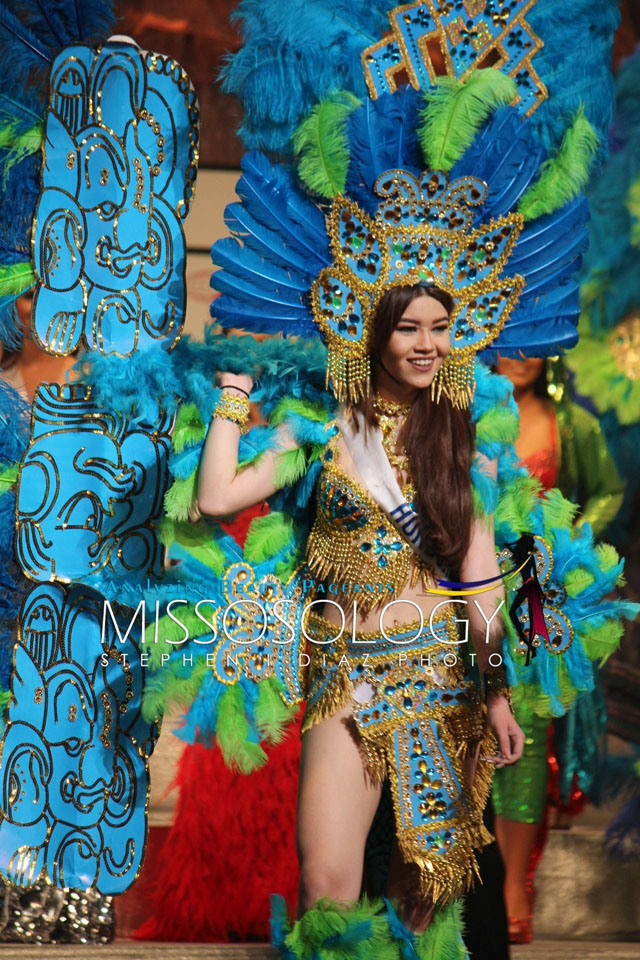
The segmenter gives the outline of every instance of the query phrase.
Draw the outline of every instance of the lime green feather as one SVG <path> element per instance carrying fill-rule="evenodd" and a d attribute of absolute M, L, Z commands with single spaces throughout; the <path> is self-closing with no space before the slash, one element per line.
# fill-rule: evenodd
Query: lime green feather
<path fill-rule="evenodd" d="M 568 595 L 574 598 L 584 591 L 590 588 L 594 582 L 594 577 L 589 571 L 580 566 L 564 572 L 563 583 Z"/>
<path fill-rule="evenodd" d="M 274 556 L 284 549 L 293 540 L 293 522 L 289 516 L 281 512 L 272 512 L 264 516 L 254 518 L 250 524 L 244 546 L 244 557 L 251 562 L 258 564 Z"/>
<path fill-rule="evenodd" d="M 526 675 L 527 667 L 516 668 L 516 673 L 519 677 L 517 685 L 512 688 L 514 707 L 517 711 L 520 704 L 540 717 L 548 717 L 552 715 L 553 711 L 550 697 L 546 695 L 538 684 L 531 684 L 526 682 Z M 565 708 L 569 708 L 575 701 L 578 692 L 570 679 L 563 658 L 559 656 L 553 659 L 552 665 L 556 673 L 557 688 L 559 692 L 557 698 Z M 514 658 L 519 655 L 512 650 Z"/>
<path fill-rule="evenodd" d="M 530 477 L 517 477 L 509 487 L 502 492 L 497 505 L 495 515 L 497 524 L 506 524 L 519 534 L 528 529 L 530 525 L 530 514 L 540 489 L 539 481 Z"/>
<path fill-rule="evenodd" d="M 436 912 L 431 924 L 425 932 L 416 938 L 416 950 L 419 960 L 464 960 L 468 956 L 461 937 L 462 921 L 462 903 L 459 901 Z"/>
<path fill-rule="evenodd" d="M 578 505 L 573 503 L 565 498 L 558 489 L 553 488 L 542 497 L 541 502 L 544 525 L 546 531 L 550 531 L 555 528 L 560 528 L 571 529 L 578 509 Z"/>
<path fill-rule="evenodd" d="M 254 716 L 256 727 L 266 739 L 274 743 L 280 743 L 285 735 L 287 725 L 294 719 L 296 712 L 295 708 L 287 706 L 280 695 L 278 680 L 272 676 L 258 683 L 258 695 L 255 707 Z"/>
<path fill-rule="evenodd" d="M 186 478 L 177 478 L 167 491 L 164 499 L 165 513 L 171 519 L 178 521 L 187 522 L 197 499 L 197 484 L 198 470 Z"/>
<path fill-rule="evenodd" d="M 16 483 L 18 478 L 20 467 L 20 463 L 15 463 L 5 466 L 0 472 L 0 495 L 5 492 L 6 488 Z"/>
<path fill-rule="evenodd" d="M 547 160 L 541 165 L 539 178 L 525 193 L 519 201 L 518 210 L 527 221 L 552 213 L 565 205 L 579 194 L 588 183 L 592 161 L 599 144 L 599 137 L 585 116 L 581 106 L 572 125 L 566 132 L 557 154 Z"/>
<path fill-rule="evenodd" d="M 309 462 L 304 448 L 296 448 L 278 454 L 276 461 L 276 467 L 274 481 L 277 488 L 293 485 L 307 472 Z"/>
<path fill-rule="evenodd" d="M 263 766 L 267 760 L 267 756 L 258 743 L 248 740 L 250 728 L 245 712 L 244 696 L 240 684 L 231 684 L 224 692 L 219 700 L 216 728 L 216 738 L 227 766 L 231 769 L 246 774 Z"/>
<path fill-rule="evenodd" d="M 382 902 L 378 900 L 371 901 L 366 896 L 350 904 L 339 903 L 324 899 L 318 901 L 297 920 L 285 940 L 286 947 L 300 960 L 306 960 L 310 957 L 320 957 L 324 960 L 345 960 L 348 956 L 374 958 L 378 960 L 400 960 L 399 946 L 391 937 L 388 921 L 384 914 Z M 365 936 L 359 935 L 359 929 L 366 931 Z M 340 945 L 340 938 L 344 938 L 344 945 Z M 352 933 L 357 939 L 350 939 Z"/>
<path fill-rule="evenodd" d="M 201 440 L 204 436 L 206 432 L 206 427 L 203 422 L 197 407 L 194 403 L 180 405 L 177 415 L 172 440 L 173 449 L 179 453 L 187 446 L 193 445 Z"/>
<path fill-rule="evenodd" d="M 605 572 L 612 570 L 619 562 L 620 558 L 618 553 L 612 545 L 605 542 L 601 542 L 596 545 L 595 551 L 598 558 L 598 563 L 601 569 Z M 618 586 L 622 585 L 618 581 Z"/>
<path fill-rule="evenodd" d="M 36 278 L 31 261 L 7 265 L 0 266 L 0 297 L 11 296 L 18 296 L 28 290 L 36 284 Z"/>
<path fill-rule="evenodd" d="M 325 407 L 321 401 L 313 402 L 290 397 L 283 397 L 275 406 L 269 418 L 269 423 L 273 426 L 279 426 L 284 422 L 289 414 L 296 414 L 318 423 L 327 422 L 329 416 Z"/>
<path fill-rule="evenodd" d="M 292 556 L 287 560 L 279 561 L 276 565 L 274 573 L 277 577 L 284 582 L 288 582 L 296 569 L 301 564 L 303 557 L 303 548 L 301 544 L 297 550 L 293 552 Z"/>
<path fill-rule="evenodd" d="M 7 150 L 7 154 L 3 161 L 3 186 L 6 186 L 9 173 L 13 166 L 20 162 L 28 156 L 37 152 L 41 149 L 43 141 L 43 124 L 39 122 L 22 134 L 16 135 L 17 126 L 14 122 L 0 128 L 0 150 Z"/>
<path fill-rule="evenodd" d="M 167 615 L 158 618 L 158 643 L 155 643 L 155 619 L 146 626 L 144 638 L 145 652 L 148 656 L 150 666 L 154 669 L 165 668 L 162 664 L 162 655 L 167 653 L 166 643 L 176 644 L 184 639 L 184 631 L 181 625 Z M 200 637 L 212 632 L 212 627 L 196 615 L 194 605 L 186 605 L 180 604 L 171 609 L 173 614 L 184 624 L 191 638 Z M 209 607 L 205 614 L 209 613 Z"/>
<path fill-rule="evenodd" d="M 581 635 L 581 640 L 586 656 L 592 661 L 599 661 L 602 665 L 618 647 L 624 631 L 622 619 L 608 621 Z"/>
<path fill-rule="evenodd" d="M 476 432 L 477 442 L 499 442 L 514 443 L 518 435 L 519 426 L 517 415 L 511 411 L 502 407 L 496 407 L 491 409 L 478 419 L 476 426 Z"/>
<path fill-rule="evenodd" d="M 344 193 L 349 161 L 349 143 L 347 133 L 347 118 L 360 104 L 359 100 L 350 92 L 337 92 L 317 104 L 298 127 L 293 136 L 293 149 L 298 158 L 298 172 L 301 179 L 312 191 L 328 198 Z"/>
<path fill-rule="evenodd" d="M 477 70 L 464 82 L 448 77 L 438 78 L 436 86 L 425 94 L 426 105 L 421 112 L 418 137 L 429 168 L 435 170 L 450 170 L 472 143 L 478 130 L 485 121 L 499 106 L 509 104 L 517 95 L 517 88 L 514 79 L 496 69 Z"/>

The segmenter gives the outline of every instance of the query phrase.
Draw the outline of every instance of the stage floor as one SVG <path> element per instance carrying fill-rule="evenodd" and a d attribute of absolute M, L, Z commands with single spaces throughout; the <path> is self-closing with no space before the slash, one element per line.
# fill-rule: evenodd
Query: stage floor
<path fill-rule="evenodd" d="M 90 956 L 106 960 L 186 960 L 275 960 L 276 954 L 271 948 L 259 945 L 177 944 L 153 942 L 144 943 L 128 941 L 100 947 L 88 947 L 84 945 L 60 945 L 30 946 L 11 944 L 0 944 L 0 957 L 5 953 L 20 960 L 54 960 L 83 960 Z M 573 941 L 547 941 L 540 939 L 529 945 L 512 947 L 512 960 L 607 960 L 640 960 L 640 943 L 624 943 Z"/>

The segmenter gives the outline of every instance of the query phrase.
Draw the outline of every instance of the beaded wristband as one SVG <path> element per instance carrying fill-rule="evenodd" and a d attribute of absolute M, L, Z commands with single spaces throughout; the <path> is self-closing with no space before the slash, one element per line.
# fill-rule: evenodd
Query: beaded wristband
<path fill-rule="evenodd" d="M 223 392 L 213 412 L 213 416 L 230 421 L 238 425 L 243 433 L 246 429 L 249 417 L 250 403 L 248 397 L 239 396 Z"/>
<path fill-rule="evenodd" d="M 504 696 L 508 701 L 511 707 L 511 689 L 508 683 L 506 675 L 506 671 L 504 667 L 501 667 L 485 672 L 483 676 L 485 695 L 493 694 L 497 696 Z"/>

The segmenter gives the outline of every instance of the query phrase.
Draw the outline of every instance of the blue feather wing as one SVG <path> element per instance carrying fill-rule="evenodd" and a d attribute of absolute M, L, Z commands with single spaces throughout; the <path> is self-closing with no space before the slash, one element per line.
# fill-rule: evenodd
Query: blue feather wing
<path fill-rule="evenodd" d="M 577 341 L 577 327 L 579 312 L 577 275 L 581 262 L 581 255 L 586 246 L 588 209 L 584 198 L 578 198 L 554 213 L 527 224 L 519 238 L 507 266 L 508 274 L 522 274 L 525 278 L 525 288 L 505 327 L 487 353 L 498 351 L 506 355 L 549 356 L 571 348 Z"/>
<path fill-rule="evenodd" d="M 263 286 L 267 289 L 288 289 L 304 293 L 308 290 L 308 281 L 300 275 L 288 271 L 257 255 L 247 246 L 243 247 L 236 238 L 223 238 L 215 243 L 211 250 L 211 256 L 214 264 L 239 277 L 250 278 L 259 286 Z"/>
<path fill-rule="evenodd" d="M 378 206 L 372 191 L 374 183 L 380 175 L 390 169 L 401 168 L 419 174 L 424 166 L 416 134 L 418 103 L 418 94 L 410 87 L 401 87 L 394 95 L 386 94 L 375 100 L 368 99 L 348 118 L 348 133 L 350 145 L 350 160 L 345 192 L 370 214 L 374 215 Z"/>
<path fill-rule="evenodd" d="M 212 277 L 212 284 L 222 295 L 231 297 L 253 306 L 259 310 L 262 303 L 267 311 L 271 308 L 278 309 L 282 307 L 304 309 L 299 293 L 282 288 L 271 287 L 263 283 L 258 284 L 253 277 L 240 277 L 228 271 L 222 270 L 215 273 Z"/>
<path fill-rule="evenodd" d="M 471 174 L 486 182 L 488 187 L 488 197 L 479 213 L 483 220 L 507 214 L 515 209 L 520 198 L 537 175 L 539 166 L 546 155 L 544 148 L 532 140 L 532 130 L 530 124 L 519 117 L 511 107 L 505 107 L 497 110 L 491 119 L 484 124 L 463 156 L 451 169 L 451 179 Z"/>
<path fill-rule="evenodd" d="M 243 159 L 243 174 L 236 189 L 243 202 L 230 204 L 225 211 L 225 221 L 232 235 L 212 245 L 212 261 L 224 269 L 213 272 L 210 285 L 221 294 L 212 304 L 211 313 L 223 326 L 240 327 L 257 332 L 283 332 L 309 336 L 318 334 L 308 307 L 308 290 L 319 271 L 330 262 L 331 257 L 324 216 L 320 210 L 300 192 L 289 173 L 282 168 L 273 166 L 261 153 L 251 153 Z"/>
<path fill-rule="evenodd" d="M 329 256 L 329 250 L 324 218 L 318 208 L 299 192 L 289 174 L 281 167 L 274 167 L 263 154 L 252 152 L 244 157 L 242 163 L 243 174 L 235 189 L 243 204 L 244 208 L 259 222 L 279 232 L 284 241 L 296 245 L 302 258 L 308 265 L 311 271 L 318 272 L 326 263 Z"/>
<path fill-rule="evenodd" d="M 225 327 L 244 329 L 251 332 L 273 333 L 283 331 L 290 335 L 298 335 L 308 337 L 319 334 L 309 311 L 302 308 L 270 306 L 266 301 L 260 301 L 254 306 L 228 296 L 221 296 L 213 301 L 211 307 L 212 316 Z"/>
<path fill-rule="evenodd" d="M 225 211 L 225 222 L 231 233 L 238 238 L 255 253 L 267 259 L 282 268 L 300 272 L 304 276 L 310 277 L 314 276 L 316 271 L 310 269 L 308 264 L 303 257 L 299 255 L 293 242 L 287 243 L 273 227 L 269 227 L 256 220 L 245 208 L 242 204 L 236 202 L 228 205 Z"/>

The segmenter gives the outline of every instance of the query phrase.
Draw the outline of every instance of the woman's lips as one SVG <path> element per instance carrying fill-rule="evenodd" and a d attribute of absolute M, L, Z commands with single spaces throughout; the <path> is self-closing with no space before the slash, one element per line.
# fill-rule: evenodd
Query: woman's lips
<path fill-rule="evenodd" d="M 431 369 L 434 363 L 436 358 L 408 358 L 408 361 L 415 369 L 423 372 Z"/>

